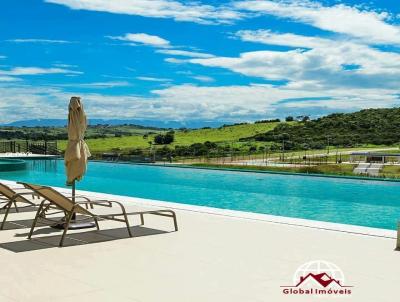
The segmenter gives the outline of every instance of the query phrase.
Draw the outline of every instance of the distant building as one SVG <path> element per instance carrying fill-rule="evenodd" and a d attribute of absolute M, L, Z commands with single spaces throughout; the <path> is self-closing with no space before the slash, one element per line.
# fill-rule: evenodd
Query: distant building
<path fill-rule="evenodd" d="M 400 163 L 400 153 L 390 153 L 370 152 L 354 152 L 350 154 L 350 162 L 355 162 L 376 163 L 385 163 L 389 162 L 394 163 Z"/>

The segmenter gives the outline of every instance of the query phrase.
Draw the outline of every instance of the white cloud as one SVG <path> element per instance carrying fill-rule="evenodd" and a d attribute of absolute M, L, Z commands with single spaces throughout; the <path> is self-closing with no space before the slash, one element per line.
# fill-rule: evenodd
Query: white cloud
<path fill-rule="evenodd" d="M 269 80 L 287 80 L 293 85 L 300 83 L 317 83 L 324 86 L 334 86 L 338 88 L 351 86 L 356 87 L 380 87 L 385 88 L 398 86 L 398 79 L 400 75 L 400 54 L 391 52 L 383 52 L 364 45 L 344 42 L 338 43 L 333 47 L 323 47 L 307 50 L 298 49 L 289 51 L 258 51 L 242 53 L 239 57 L 218 57 L 206 59 L 192 59 L 185 61 L 205 66 L 225 68 L 247 76 L 263 78 Z M 356 68 L 347 70 L 348 65 Z"/>
<path fill-rule="evenodd" d="M 16 77 L 6 76 L 1 76 L 0 74 L 0 82 L 12 82 L 19 81 L 22 80 Z"/>
<path fill-rule="evenodd" d="M 135 46 L 142 45 L 150 46 L 156 48 L 155 52 L 161 54 L 178 56 L 190 58 L 211 58 L 215 55 L 200 52 L 183 50 L 171 45 L 170 41 L 167 40 L 158 36 L 151 35 L 144 33 L 138 33 L 134 34 L 132 33 L 128 33 L 122 36 L 105 36 L 108 38 L 115 40 L 119 40 L 128 42 L 132 42 L 129 45 Z M 172 58 L 166 58 L 165 61 L 170 63 L 174 63 L 176 64 L 185 62 L 183 60 Z"/>
<path fill-rule="evenodd" d="M 49 118 L 49 113 L 55 117 L 66 116 L 66 109 L 61 108 L 60 104 L 66 104 L 66 102 L 61 102 L 58 95 L 59 91 L 58 90 L 40 87 L 36 88 L 25 86 L 0 86 L 1 101 L 0 104 L 0 123 L 5 123 L 20 120 L 38 118 Z"/>
<path fill-rule="evenodd" d="M 178 120 L 183 121 L 197 119 L 207 120 L 240 121 L 276 117 L 278 112 L 290 112 L 294 114 L 300 110 L 307 112 L 319 107 L 318 113 L 332 112 L 340 109 L 349 111 L 373 107 L 388 107 L 398 105 L 399 101 L 395 94 L 400 91 L 396 89 L 361 89 L 347 88 L 339 89 L 335 87 L 331 89 L 324 88 L 311 90 L 302 88 L 286 87 L 276 87 L 269 85 L 202 87 L 191 85 L 180 85 L 162 89 L 153 90 L 151 96 L 145 97 L 126 95 L 112 95 L 82 92 L 78 89 L 68 93 L 59 88 L 16 86 L 8 86 L 0 85 L 0 94 L 2 98 L 0 105 L 0 111 L 5 114 L 0 115 L 0 123 L 29 118 L 49 118 L 49 111 L 52 118 L 65 118 L 67 111 L 67 104 L 71 95 L 78 95 L 82 97 L 89 118 L 133 118 L 162 120 Z M 317 101 L 322 97 L 330 97 L 330 101 Z M 300 102 L 294 100 L 298 98 L 311 99 Z"/>
<path fill-rule="evenodd" d="M 72 9 L 81 10 L 86 10 L 99 11 L 120 14 L 137 15 L 146 17 L 163 18 L 171 18 L 177 21 L 187 21 L 205 24 L 222 23 L 230 23 L 234 20 L 238 20 L 242 17 L 242 13 L 225 6 L 216 7 L 211 5 L 200 4 L 199 2 L 166 0 L 80 0 L 44 0 L 48 3 L 59 4 L 67 6 Z"/>
<path fill-rule="evenodd" d="M 336 85 L 338 89 L 349 86 L 360 87 L 396 87 L 396 77 L 400 77 L 400 53 L 393 51 L 385 51 L 360 43 L 358 39 L 348 40 L 331 39 L 288 34 L 282 34 L 274 33 L 268 30 L 238 31 L 235 35 L 242 40 L 267 44 L 306 48 L 289 51 L 260 51 L 243 53 L 237 58 L 229 58 L 225 57 L 206 59 L 195 59 L 190 62 L 207 66 L 227 68 L 245 75 L 275 80 L 287 80 L 292 87 L 299 87 L 303 85 L 314 87 L 325 85 L 331 86 Z"/>
<path fill-rule="evenodd" d="M 332 47 L 337 43 L 333 41 L 328 39 L 316 37 L 312 37 L 294 34 L 288 33 L 278 34 L 280 33 L 274 33 L 269 30 L 241 30 L 234 35 L 239 38 L 243 41 L 252 42 L 256 42 L 264 44 L 285 46 L 307 48 Z"/>
<path fill-rule="evenodd" d="M 169 58 L 165 58 L 167 59 L 163 60 L 169 63 L 176 64 L 181 64 L 189 62 L 189 60 L 183 59 Z"/>
<path fill-rule="evenodd" d="M 243 121 L 265 117 L 276 117 L 276 112 L 285 108 L 294 112 L 299 108 L 320 107 L 322 113 L 340 108 L 348 111 L 364 108 L 394 106 L 398 103 L 397 97 L 392 94 L 399 90 L 379 89 L 326 89 L 310 91 L 306 89 L 294 89 L 283 87 L 274 87 L 270 85 L 250 86 L 199 87 L 192 85 L 180 85 L 152 92 L 158 96 L 154 101 L 159 101 L 160 111 L 168 117 L 183 120 L 190 120 L 195 116 L 200 119 L 207 120 Z M 301 98 L 317 98 L 320 97 L 331 97 L 331 100 L 322 102 L 312 101 L 308 102 L 297 102 L 281 104 L 282 100 Z"/>
<path fill-rule="evenodd" d="M 162 78 L 148 77 L 144 76 L 140 76 L 135 78 L 142 81 L 160 82 L 169 82 L 172 80 L 170 79 Z"/>
<path fill-rule="evenodd" d="M 102 89 L 109 88 L 122 87 L 126 87 L 131 85 L 129 82 L 125 81 L 111 81 L 107 82 L 101 82 L 85 83 L 65 84 L 57 85 L 55 86 L 64 87 L 70 87 L 83 88 Z"/>
<path fill-rule="evenodd" d="M 161 47 L 161 48 L 170 46 L 170 42 L 158 36 L 146 34 L 147 33 L 128 33 L 123 36 L 108 36 L 108 38 L 116 40 L 126 41 L 129 42 L 138 43 L 154 47 Z"/>
<path fill-rule="evenodd" d="M 0 70 L 0 75 L 18 76 L 33 75 L 55 74 L 82 74 L 82 72 L 65 69 L 59 68 L 51 68 L 31 67 L 16 67 L 9 70 Z"/>
<path fill-rule="evenodd" d="M 211 54 L 197 52 L 181 50 L 171 49 L 160 49 L 155 52 L 160 53 L 170 55 L 180 56 L 198 58 L 210 58 L 215 56 Z"/>
<path fill-rule="evenodd" d="M 57 63 L 53 64 L 53 66 L 63 68 L 78 68 L 78 65 L 67 64 L 61 63 Z"/>
<path fill-rule="evenodd" d="M 175 74 L 188 75 L 193 75 L 193 72 L 189 70 L 180 70 L 175 72 L 177 73 Z"/>
<path fill-rule="evenodd" d="M 294 50 L 286 52 L 270 51 L 259 51 L 242 53 L 239 57 L 218 57 L 207 59 L 192 59 L 185 61 L 192 63 L 199 64 L 204 66 L 225 68 L 238 73 L 248 76 L 276 80 L 282 80 L 287 78 L 295 67 L 287 66 L 288 64 L 293 65 L 297 61 L 302 61 L 302 52 L 299 50 Z"/>
<path fill-rule="evenodd" d="M 213 82 L 216 80 L 213 78 L 208 76 L 204 76 L 198 75 L 200 76 L 194 76 L 190 77 L 192 78 L 199 81 L 204 82 Z"/>
<path fill-rule="evenodd" d="M 42 39 L 34 39 L 31 38 L 27 39 L 15 39 L 7 40 L 8 42 L 21 43 L 35 43 L 52 44 L 65 44 L 72 43 L 74 42 L 64 40 L 60 40 Z"/>
<path fill-rule="evenodd" d="M 300 22 L 308 24 L 321 29 L 337 33 L 349 35 L 366 41 L 371 43 L 384 44 L 400 44 L 400 27 L 385 22 L 389 16 L 387 13 L 370 10 L 356 8 L 340 4 L 332 6 L 324 6 L 319 2 L 291 0 L 287 1 L 277 0 L 278 1 L 260 0 L 251 0 L 247 1 L 240 1 L 235 3 L 235 8 L 254 12 L 272 15 L 283 18 L 288 18 Z"/>

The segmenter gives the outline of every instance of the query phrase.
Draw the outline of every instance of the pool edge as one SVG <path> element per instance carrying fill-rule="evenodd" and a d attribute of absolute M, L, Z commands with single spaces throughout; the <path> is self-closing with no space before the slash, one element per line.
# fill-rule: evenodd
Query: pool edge
<path fill-rule="evenodd" d="M 214 215 L 235 219 L 244 219 L 253 221 L 277 224 L 294 227 L 308 228 L 323 231 L 329 231 L 343 233 L 352 235 L 363 236 L 377 237 L 385 239 L 396 239 L 397 235 L 396 230 L 385 229 L 354 225 L 305 219 L 273 215 L 248 212 L 242 211 L 216 208 L 204 206 L 200 206 L 184 204 L 166 201 L 119 195 L 98 192 L 78 190 L 77 193 L 103 199 L 105 197 L 111 200 L 116 200 L 125 203 L 133 202 L 146 207 L 168 208 L 176 210 L 193 212 L 201 214 Z M 58 187 L 52 187 L 62 192 L 70 194 L 70 189 Z M 0 179 L 0 182 L 11 184 L 15 184 L 17 182 Z"/>

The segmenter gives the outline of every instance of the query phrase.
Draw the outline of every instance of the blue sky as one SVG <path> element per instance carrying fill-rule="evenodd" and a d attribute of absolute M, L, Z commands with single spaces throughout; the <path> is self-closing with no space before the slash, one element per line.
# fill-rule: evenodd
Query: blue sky
<path fill-rule="evenodd" d="M 235 122 L 307 114 L 315 117 L 337 111 L 346 112 L 364 108 L 391 107 L 399 106 L 400 85 L 400 7 L 391 0 L 367 1 L 283 1 L 251 0 L 235 1 L 105 0 L 2 0 L 0 7 L 0 123 L 33 118 L 64 118 L 69 98 L 73 95 L 82 96 L 90 118 L 145 119 L 179 121 L 212 121 Z"/>

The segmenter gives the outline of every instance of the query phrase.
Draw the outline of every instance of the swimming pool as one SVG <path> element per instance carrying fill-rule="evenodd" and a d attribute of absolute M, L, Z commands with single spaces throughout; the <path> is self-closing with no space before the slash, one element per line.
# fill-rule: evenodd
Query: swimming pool
<path fill-rule="evenodd" d="M 88 172 L 83 181 L 78 184 L 78 189 L 84 190 L 188 204 L 298 218 L 388 229 L 395 229 L 400 215 L 400 182 L 373 181 L 350 179 L 259 173 L 193 169 L 95 162 L 90 162 Z M 28 169 L 22 171 L 0 172 L 0 179 L 30 182 L 62 187 L 65 183 L 63 160 L 28 160 Z"/>

